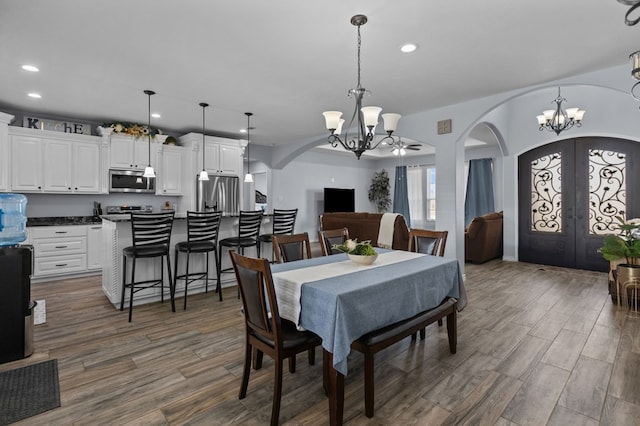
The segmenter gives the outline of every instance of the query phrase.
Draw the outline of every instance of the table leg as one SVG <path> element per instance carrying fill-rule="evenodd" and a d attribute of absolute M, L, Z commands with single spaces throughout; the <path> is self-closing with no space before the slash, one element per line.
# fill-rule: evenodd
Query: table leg
<path fill-rule="evenodd" d="M 343 423 L 344 397 L 344 375 L 337 371 L 335 369 L 333 365 L 333 355 L 323 348 L 323 360 L 327 363 L 322 367 L 326 372 L 327 378 L 329 402 L 330 421 L 330 425 L 335 426 L 341 426 Z"/>

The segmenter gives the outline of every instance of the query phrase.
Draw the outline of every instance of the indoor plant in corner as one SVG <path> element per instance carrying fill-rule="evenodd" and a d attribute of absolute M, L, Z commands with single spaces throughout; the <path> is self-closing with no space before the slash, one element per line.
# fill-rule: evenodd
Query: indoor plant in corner
<path fill-rule="evenodd" d="M 603 246 L 597 250 L 603 255 L 604 259 L 610 261 L 610 270 L 613 271 L 613 276 L 616 287 L 615 291 L 610 287 L 611 298 L 615 302 L 620 303 L 620 294 L 619 285 L 631 280 L 640 280 L 640 267 L 639 263 L 640 255 L 640 219 L 631 219 L 626 221 L 620 215 L 615 218 L 619 223 L 618 228 L 620 232 L 617 234 L 608 234 L 604 236 Z"/>
<path fill-rule="evenodd" d="M 640 219 L 632 219 L 625 221 L 620 215 L 615 218 L 619 223 L 618 227 L 620 231 L 619 234 L 608 234 L 604 236 L 603 242 L 603 246 L 598 250 L 607 261 L 616 261 L 620 259 L 625 259 L 627 264 L 633 265 L 637 265 L 640 257 Z"/>
<path fill-rule="evenodd" d="M 374 202 L 379 213 L 387 210 L 391 205 L 389 176 L 384 168 L 380 172 L 376 172 L 372 180 L 368 193 L 369 201 Z"/>

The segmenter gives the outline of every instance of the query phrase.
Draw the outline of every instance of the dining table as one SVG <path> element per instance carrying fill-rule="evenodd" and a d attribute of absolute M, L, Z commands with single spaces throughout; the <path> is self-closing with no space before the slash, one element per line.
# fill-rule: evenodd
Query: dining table
<path fill-rule="evenodd" d="M 457 309 L 462 310 L 466 304 L 466 294 L 458 260 L 399 250 L 376 248 L 377 258 L 371 265 L 364 265 L 351 261 L 346 253 L 337 254 L 272 265 L 272 274 L 280 316 L 295 323 L 300 330 L 310 330 L 322 338 L 323 357 L 328 378 L 325 390 L 329 396 L 330 425 L 342 425 L 344 401 L 344 377 L 348 372 L 348 358 L 352 342 L 365 334 L 406 319 L 424 311 L 437 307 L 446 297 L 457 299 Z"/>

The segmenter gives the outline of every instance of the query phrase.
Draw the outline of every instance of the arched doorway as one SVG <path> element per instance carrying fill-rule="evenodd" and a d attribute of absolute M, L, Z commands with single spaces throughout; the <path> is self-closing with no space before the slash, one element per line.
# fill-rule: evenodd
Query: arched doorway
<path fill-rule="evenodd" d="M 640 174 L 640 144 L 628 140 L 599 137 L 584 137 L 560 141 L 539 147 L 520 155 L 518 161 L 519 261 L 589 270 L 608 271 L 608 264 L 596 250 L 602 245 L 602 235 L 615 232 L 615 216 L 633 218 L 640 215 L 640 190 L 634 181 Z"/>

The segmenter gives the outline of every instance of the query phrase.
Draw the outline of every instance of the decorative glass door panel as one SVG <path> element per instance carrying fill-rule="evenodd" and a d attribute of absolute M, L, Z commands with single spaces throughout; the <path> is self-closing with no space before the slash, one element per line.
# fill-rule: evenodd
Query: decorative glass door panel
<path fill-rule="evenodd" d="M 531 186 L 531 230 L 542 232 L 562 232 L 562 217 L 561 212 L 562 202 L 561 179 L 561 153 L 555 153 L 543 156 L 532 161 L 530 166 Z"/>
<path fill-rule="evenodd" d="M 616 232 L 617 224 L 616 216 L 620 216 L 626 219 L 626 187 L 627 183 L 626 174 L 626 154 L 622 152 L 589 149 L 589 234 L 602 235 Z"/>

